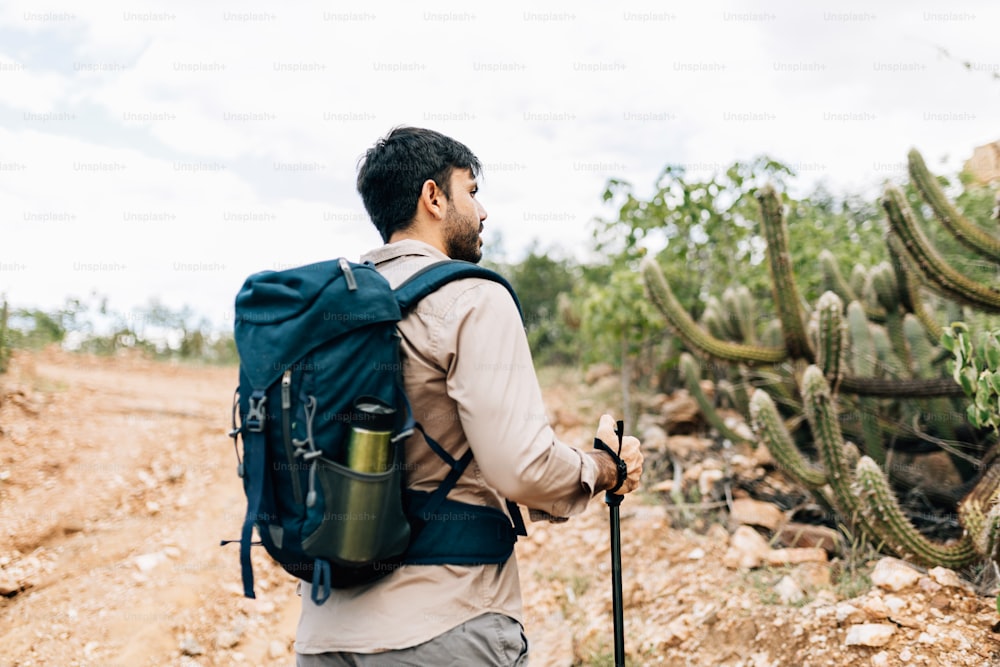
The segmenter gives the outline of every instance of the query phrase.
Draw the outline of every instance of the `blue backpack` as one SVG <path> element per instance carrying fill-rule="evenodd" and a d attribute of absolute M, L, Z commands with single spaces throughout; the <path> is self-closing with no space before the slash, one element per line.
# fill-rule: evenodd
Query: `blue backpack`
<path fill-rule="evenodd" d="M 508 501 L 511 519 L 499 509 L 450 501 L 446 497 L 472 459 L 471 449 L 455 460 L 414 421 L 403 387 L 397 325 L 421 299 L 451 280 L 474 276 L 503 284 L 517 303 L 513 289 L 501 275 L 468 262 L 444 260 L 419 271 L 394 291 L 373 265 L 352 263 L 343 258 L 282 271 L 265 271 L 249 276 L 235 299 L 235 340 L 240 359 L 239 382 L 233 404 L 231 432 L 248 505 L 240 539 L 221 543 L 239 542 L 244 595 L 254 598 L 250 546 L 260 544 L 289 573 L 312 584 L 311 599 L 322 605 L 332 590 L 373 582 L 404 564 L 481 564 L 506 562 L 518 535 L 526 535 L 518 507 Z M 368 415 L 362 403 L 384 407 L 381 430 L 390 431 L 387 466 L 375 472 L 362 472 L 345 465 L 353 426 Z M 416 492 L 406 487 L 404 444 L 415 429 L 420 429 L 429 445 L 450 469 L 434 493 Z M 261 542 L 252 541 L 255 525 Z"/>

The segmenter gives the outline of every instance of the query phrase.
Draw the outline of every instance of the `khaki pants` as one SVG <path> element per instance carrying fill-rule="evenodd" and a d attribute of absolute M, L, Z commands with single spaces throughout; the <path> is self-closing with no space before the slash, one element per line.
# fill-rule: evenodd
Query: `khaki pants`
<path fill-rule="evenodd" d="M 527 640 L 519 622 L 503 614 L 489 613 L 475 618 L 427 642 L 409 648 L 374 654 L 350 653 L 296 654 L 296 667 L 518 667 L 527 667 Z"/>

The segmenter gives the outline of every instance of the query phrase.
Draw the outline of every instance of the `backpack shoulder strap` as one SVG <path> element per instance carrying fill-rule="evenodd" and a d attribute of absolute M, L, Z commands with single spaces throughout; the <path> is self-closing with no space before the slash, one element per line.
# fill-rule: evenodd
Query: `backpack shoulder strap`
<path fill-rule="evenodd" d="M 505 278 L 496 272 L 469 262 L 460 260 L 443 260 L 420 269 L 394 290 L 404 317 L 425 297 L 451 281 L 473 277 L 489 280 L 500 284 L 506 288 L 514 301 L 523 320 L 523 315 L 519 301 L 513 288 Z"/>
<path fill-rule="evenodd" d="M 458 260 L 443 260 L 422 268 L 396 288 L 395 293 L 403 318 L 424 298 L 446 284 L 454 280 L 473 277 L 493 281 L 505 287 L 511 296 L 523 323 L 523 312 L 514 289 L 504 277 L 494 271 L 466 261 Z M 439 506 L 456 483 L 473 456 L 470 448 L 458 461 L 449 455 L 423 431 L 422 427 L 417 424 L 431 448 L 451 467 L 451 471 L 433 496 L 433 508 Z M 519 508 L 511 500 L 506 500 L 516 535 L 523 535 L 527 534 Z"/>

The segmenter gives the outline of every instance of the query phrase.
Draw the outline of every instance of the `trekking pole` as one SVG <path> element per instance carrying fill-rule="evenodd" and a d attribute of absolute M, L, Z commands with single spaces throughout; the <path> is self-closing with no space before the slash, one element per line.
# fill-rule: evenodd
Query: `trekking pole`
<path fill-rule="evenodd" d="M 624 667 L 625 663 L 624 641 L 623 598 L 623 590 L 621 564 L 620 520 L 619 508 L 624 496 L 606 490 L 605 501 L 610 511 L 610 525 L 612 572 L 612 590 L 613 612 L 614 617 L 615 667 Z M 618 420 L 615 432 L 618 437 L 618 459 L 616 463 L 621 464 L 620 456 L 621 452 L 624 426 L 624 421 Z"/>

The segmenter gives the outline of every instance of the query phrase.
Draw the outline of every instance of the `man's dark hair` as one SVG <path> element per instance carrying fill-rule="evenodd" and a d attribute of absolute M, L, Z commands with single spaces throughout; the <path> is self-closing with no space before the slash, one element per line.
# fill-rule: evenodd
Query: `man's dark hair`
<path fill-rule="evenodd" d="M 446 197 L 450 199 L 449 182 L 454 169 L 469 169 L 476 178 L 482 168 L 479 160 L 465 145 L 433 130 L 402 126 L 395 128 L 367 151 L 359 166 L 357 186 L 367 212 L 386 243 L 394 233 L 409 226 L 413 219 L 423 183 L 430 178 L 443 190 Z"/>

